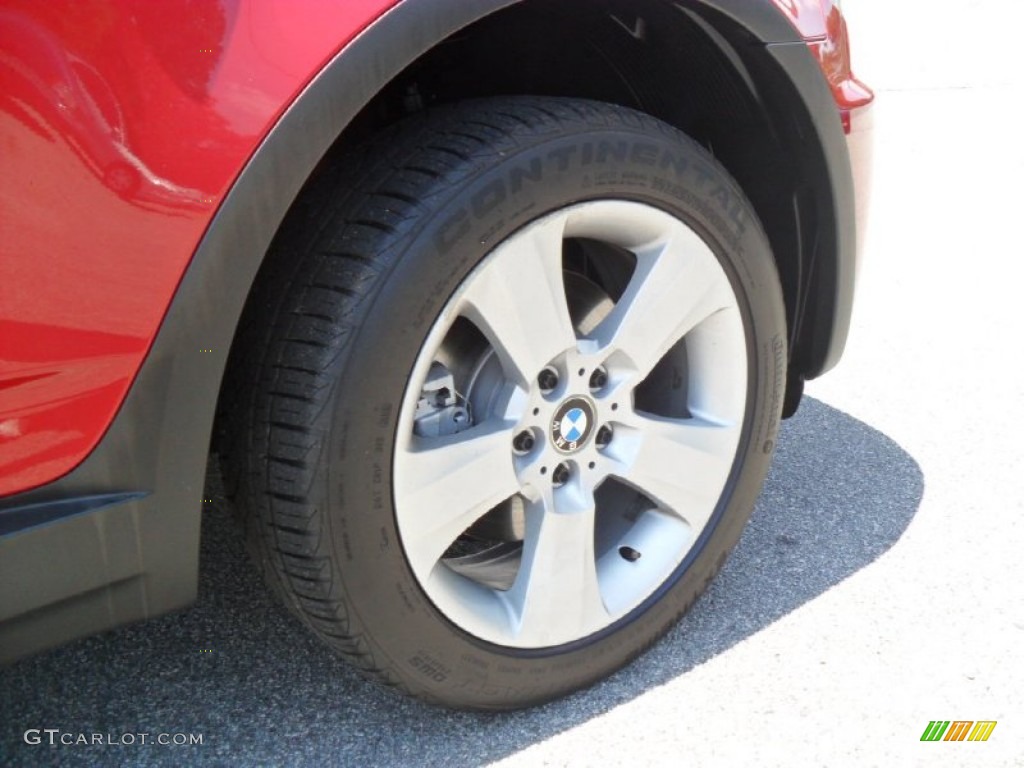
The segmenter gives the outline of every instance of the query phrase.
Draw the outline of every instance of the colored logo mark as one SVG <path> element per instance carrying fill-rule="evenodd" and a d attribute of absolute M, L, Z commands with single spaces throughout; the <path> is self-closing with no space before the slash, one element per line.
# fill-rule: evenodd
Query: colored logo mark
<path fill-rule="evenodd" d="M 987 741 L 998 721 L 930 721 L 921 737 L 920 741 Z"/>
<path fill-rule="evenodd" d="M 562 423 L 560 430 L 563 437 L 570 442 L 575 442 L 579 440 L 586 431 L 588 421 L 585 413 L 580 408 L 573 408 L 566 414 L 565 419 Z"/>
<path fill-rule="evenodd" d="M 592 402 L 582 397 L 573 397 L 562 403 L 551 422 L 549 434 L 555 449 L 562 453 L 570 453 L 577 450 L 586 443 L 593 430 L 596 421 Z"/>

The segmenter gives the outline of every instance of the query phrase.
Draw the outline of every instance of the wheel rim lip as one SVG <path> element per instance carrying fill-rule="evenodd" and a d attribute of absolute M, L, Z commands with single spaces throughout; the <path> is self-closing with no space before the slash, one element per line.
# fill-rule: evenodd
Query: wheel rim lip
<path fill-rule="evenodd" d="M 685 547 L 681 548 L 659 580 L 640 594 L 634 595 L 609 616 L 608 621 L 582 634 L 558 638 L 557 642 L 520 641 L 510 635 L 506 628 L 493 626 L 495 619 L 471 620 L 460 601 L 465 596 L 452 586 L 452 580 L 462 578 L 449 571 L 438 559 L 428 571 L 415 567 L 409 557 L 402 531 L 405 511 L 401 499 L 402 449 L 408 449 L 412 441 L 414 407 L 419 391 L 417 387 L 455 319 L 460 316 L 463 296 L 503 247 L 533 228 L 556 217 L 577 225 L 567 227 L 563 237 L 589 237 L 631 250 L 641 247 L 651 234 L 660 236 L 657 225 L 651 232 L 652 221 L 669 221 L 690 231 L 700 239 L 704 258 L 711 258 L 731 292 L 737 317 L 744 312 L 729 272 L 707 242 L 686 219 L 645 202 L 607 198 L 568 205 L 550 212 L 526 224 L 492 248 L 462 280 L 439 314 L 420 349 L 402 398 L 393 457 L 393 500 L 399 539 L 418 585 L 434 606 L 453 624 L 477 640 L 522 651 L 574 646 L 591 638 L 603 636 L 649 606 L 683 575 L 718 522 L 726 493 L 732 486 L 738 459 L 740 434 L 748 429 L 749 371 L 747 331 L 742 320 L 733 331 L 735 347 L 741 348 L 742 404 L 735 416 L 736 440 L 731 449 L 727 472 L 712 509 L 703 525 L 692 530 Z M 570 460 L 595 446 L 600 419 L 596 406 L 592 412 L 595 421 L 578 450 L 558 453 L 563 459 Z M 556 400 L 555 411 L 572 400 L 587 396 L 574 393 L 564 394 Z M 639 227 L 629 226 L 632 214 L 643 211 Z M 544 441 L 551 441 L 550 421 L 544 432 Z M 509 421 L 513 436 L 520 430 L 515 421 Z M 441 581 L 431 579 L 431 572 L 442 572 Z"/>

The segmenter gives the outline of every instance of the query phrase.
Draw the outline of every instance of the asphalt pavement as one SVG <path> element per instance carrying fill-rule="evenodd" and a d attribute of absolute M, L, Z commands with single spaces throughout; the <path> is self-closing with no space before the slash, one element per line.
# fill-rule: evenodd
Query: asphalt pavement
<path fill-rule="evenodd" d="M 365 681 L 326 650 L 269 597 L 245 554 L 213 472 L 214 501 L 205 514 L 202 534 L 200 598 L 188 611 L 91 638 L 22 662 L 0 674 L 4 692 L 0 708 L 0 754 L 19 765 L 70 764 L 110 765 L 111 758 L 131 764 L 335 764 L 355 766 L 479 765 L 512 756 L 644 698 L 745 641 L 872 563 L 898 540 L 918 509 L 924 481 L 917 463 L 893 441 L 868 426 L 816 400 L 809 400 L 781 435 L 775 466 L 752 522 L 724 572 L 685 620 L 646 656 L 598 687 L 539 709 L 508 715 L 457 714 L 416 703 Z M 71 734 L 136 735 L 132 745 L 48 745 L 47 727 Z M 634 764 L 637 737 L 644 741 L 643 728 L 612 745 L 611 763 Z M 142 744 L 142 735 L 202 734 L 202 745 Z M 24 730 L 39 728 L 42 745 L 24 745 Z M 605 760 L 584 752 L 565 759 L 605 764 Z"/>
<path fill-rule="evenodd" d="M 1024 268 L 1015 226 L 1021 220 L 1024 149 L 1015 110 L 1024 102 L 1014 31 L 1024 28 L 1024 5 L 1006 0 L 845 0 L 861 76 L 878 90 L 874 205 L 850 346 L 841 367 L 808 388 L 808 398 L 782 431 L 774 466 L 750 525 L 719 578 L 683 621 L 640 660 L 588 691 L 537 709 L 506 715 L 462 714 L 430 708 L 368 683 L 324 649 L 268 597 L 244 554 L 222 499 L 209 506 L 203 524 L 200 598 L 188 611 L 80 641 L 0 670 L 0 764 L 467 766 L 485 765 L 890 766 L 1024 766 L 1024 466 L 1020 438 L 1024 424 Z M 24 731 L 52 728 L 75 734 L 202 734 L 202 745 L 58 746 L 24 744 Z M 988 742 L 920 742 L 925 727 L 932 720 L 997 720 Z"/>

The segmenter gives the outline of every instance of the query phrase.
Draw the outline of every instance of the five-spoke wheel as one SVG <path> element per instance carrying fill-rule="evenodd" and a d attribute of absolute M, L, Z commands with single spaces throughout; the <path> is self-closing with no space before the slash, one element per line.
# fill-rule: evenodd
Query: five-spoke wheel
<path fill-rule="evenodd" d="M 403 403 L 395 455 L 394 496 L 399 533 L 415 574 L 430 599 L 456 624 L 482 639 L 509 646 L 543 647 L 576 641 L 612 624 L 652 594 L 680 564 L 713 514 L 734 461 L 745 409 L 746 349 L 743 322 L 728 275 L 706 243 L 684 222 L 648 204 L 602 199 L 566 207 L 524 227 L 496 247 L 459 287 L 428 335 Z M 431 428 L 451 409 L 461 409 L 465 420 L 440 433 Z M 446 376 L 448 398 L 432 401 L 424 382 Z M 616 286 L 604 285 L 587 276 L 608 273 L 619 277 Z"/>
<path fill-rule="evenodd" d="M 428 110 L 323 166 L 282 228 L 246 309 L 245 336 L 234 348 L 233 446 L 227 460 L 256 560 L 286 604 L 325 641 L 368 673 L 413 694 L 455 707 L 506 709 L 544 701 L 592 683 L 628 662 L 670 628 L 707 586 L 741 533 L 767 472 L 778 426 L 786 369 L 786 330 L 781 290 L 767 239 L 737 185 L 706 151 L 670 126 L 623 107 L 578 100 L 508 97 Z"/>

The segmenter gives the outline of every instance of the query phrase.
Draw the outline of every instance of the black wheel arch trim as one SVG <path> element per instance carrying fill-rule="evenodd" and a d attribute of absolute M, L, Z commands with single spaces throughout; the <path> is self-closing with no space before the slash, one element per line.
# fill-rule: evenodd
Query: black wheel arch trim
<path fill-rule="evenodd" d="M 307 178 L 343 130 L 383 86 L 426 51 L 461 28 L 520 0 L 404 0 L 379 18 L 324 67 L 280 119 L 247 164 L 214 217 L 181 282 L 150 351 L 114 421 L 95 450 L 74 471 L 43 487 L 0 499 L 0 517 L 22 515 L 0 537 L 0 662 L 88 634 L 185 606 L 195 599 L 198 577 L 199 532 L 207 455 L 220 383 L 237 324 L 252 283 L 278 227 Z M 815 63 L 790 25 L 769 2 L 751 3 L 740 0 L 709 0 L 685 4 L 717 11 L 741 24 L 771 52 L 814 111 L 836 109 Z M 815 124 L 833 177 L 836 210 L 852 210 L 852 181 L 838 118 L 831 127 L 822 116 Z M 849 304 L 839 297 L 829 344 L 842 350 Z M 837 274 L 853 273 L 853 249 L 840 242 Z M 54 575 L 40 583 L 27 572 L 41 558 Z M 92 497 L 110 500 L 91 509 L 73 501 Z M 55 553 L 63 556 L 62 567 L 53 567 Z M 830 355 L 825 354 L 820 370 L 827 368 Z"/>
<path fill-rule="evenodd" d="M 809 200 L 796 201 L 801 232 L 801 293 L 790 333 L 790 382 L 786 388 L 793 402 L 785 414 L 792 414 L 802 392 L 803 380 L 816 378 L 836 366 L 843 352 L 849 332 L 858 259 L 853 172 L 838 107 L 827 82 L 808 45 L 770 0 L 676 0 L 678 6 L 699 14 L 715 28 L 723 19 L 749 32 L 762 46 L 766 56 L 778 66 L 787 87 L 807 111 L 801 118 L 807 130 L 801 148 L 806 167 L 816 167 L 806 186 L 817 210 L 811 220 L 805 220 Z M 774 120 L 781 122 L 779 111 L 793 100 L 782 99 L 772 107 L 772 98 L 765 102 Z M 724 50 L 723 45 L 737 46 L 737 41 L 714 40 L 731 61 L 737 56 L 735 51 Z M 769 86 L 761 92 L 762 99 L 773 95 Z"/>

